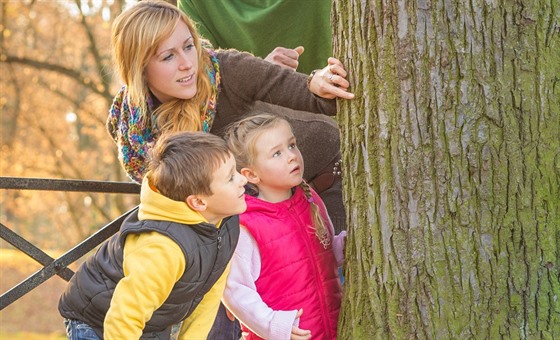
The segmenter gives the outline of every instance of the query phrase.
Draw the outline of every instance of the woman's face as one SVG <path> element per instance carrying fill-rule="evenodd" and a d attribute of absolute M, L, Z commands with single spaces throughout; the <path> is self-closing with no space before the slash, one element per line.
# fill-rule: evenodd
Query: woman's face
<path fill-rule="evenodd" d="M 197 89 L 197 74 L 198 66 L 197 51 L 190 31 L 184 22 L 180 21 L 171 35 L 159 45 L 155 55 L 151 57 L 145 69 L 145 78 L 149 88 L 159 101 L 164 103 L 174 99 L 191 99 L 196 95 Z"/>

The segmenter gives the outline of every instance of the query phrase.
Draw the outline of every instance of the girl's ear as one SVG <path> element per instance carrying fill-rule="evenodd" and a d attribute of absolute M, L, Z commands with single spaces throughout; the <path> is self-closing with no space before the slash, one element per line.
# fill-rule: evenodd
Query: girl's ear
<path fill-rule="evenodd" d="M 256 173 L 250 168 L 242 168 L 240 171 L 240 172 L 243 176 L 247 178 L 248 182 L 256 185 L 257 184 L 260 182 L 260 179 Z"/>
<path fill-rule="evenodd" d="M 207 208 L 207 204 L 205 200 L 199 196 L 195 195 L 189 195 L 186 199 L 185 201 L 188 206 L 193 210 L 201 212 L 206 210 Z"/>

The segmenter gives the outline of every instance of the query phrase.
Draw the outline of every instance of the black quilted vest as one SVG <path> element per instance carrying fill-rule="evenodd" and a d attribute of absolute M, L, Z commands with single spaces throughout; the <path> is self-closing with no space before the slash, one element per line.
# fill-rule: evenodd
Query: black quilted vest
<path fill-rule="evenodd" d="M 123 248 L 125 239 L 128 234 L 155 231 L 170 237 L 180 246 L 186 258 L 186 270 L 173 288 L 168 298 L 145 325 L 143 337 L 168 338 L 172 326 L 188 317 L 223 273 L 233 254 L 238 241 L 239 231 L 238 215 L 224 219 L 221 227 L 206 223 L 187 225 L 174 222 L 149 220 L 139 221 L 137 208 L 123 223 L 119 232 L 102 244 L 96 253 L 85 261 L 73 277 L 59 301 L 59 311 L 64 318 L 80 320 L 93 327 L 99 336 L 103 338 L 103 321 L 108 310 L 113 292 L 119 280 L 123 278 Z"/>

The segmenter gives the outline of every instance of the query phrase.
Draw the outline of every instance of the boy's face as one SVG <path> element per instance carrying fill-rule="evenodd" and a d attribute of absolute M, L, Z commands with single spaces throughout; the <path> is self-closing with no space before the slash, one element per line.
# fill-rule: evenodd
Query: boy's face
<path fill-rule="evenodd" d="M 230 154 L 228 159 L 223 163 L 214 171 L 210 188 L 213 194 L 209 196 L 203 195 L 197 195 L 206 202 L 206 209 L 200 213 L 211 223 L 215 224 L 222 218 L 229 216 L 243 213 L 246 209 L 246 204 L 244 196 L 245 190 L 244 186 L 247 182 L 246 178 L 239 173 L 236 169 L 236 162 L 234 157 Z"/>

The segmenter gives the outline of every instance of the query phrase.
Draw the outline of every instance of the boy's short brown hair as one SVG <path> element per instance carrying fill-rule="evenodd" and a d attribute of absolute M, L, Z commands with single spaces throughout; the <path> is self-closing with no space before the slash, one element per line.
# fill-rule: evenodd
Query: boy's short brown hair
<path fill-rule="evenodd" d="M 161 194 L 176 201 L 185 201 L 188 196 L 194 194 L 213 195 L 210 187 L 214 172 L 232 155 L 223 139 L 210 133 L 196 132 L 184 132 L 171 133 L 162 135 L 151 150 L 147 176 L 151 185 L 155 186 Z"/>

